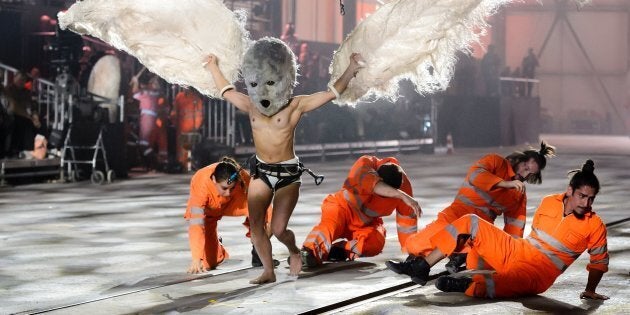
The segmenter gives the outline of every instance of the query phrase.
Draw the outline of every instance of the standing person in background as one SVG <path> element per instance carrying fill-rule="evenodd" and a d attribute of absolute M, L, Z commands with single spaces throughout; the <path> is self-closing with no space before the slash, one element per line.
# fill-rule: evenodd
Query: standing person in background
<path fill-rule="evenodd" d="M 160 83 L 160 78 L 156 75 L 152 75 L 146 84 L 139 84 L 139 77 L 142 73 L 142 70 L 138 75 L 134 76 L 131 81 L 133 98 L 139 101 L 140 116 L 139 123 L 139 143 L 146 167 L 150 169 L 156 169 L 158 162 L 158 157 L 154 150 L 158 148 L 160 157 L 166 159 L 167 155 L 166 140 L 164 133 L 164 118 L 165 114 L 163 109 L 165 100 L 162 94 L 162 87 Z"/>
<path fill-rule="evenodd" d="M 522 74 L 524 78 L 529 79 L 535 79 L 535 73 L 536 69 L 539 65 L 538 59 L 534 53 L 533 48 L 529 48 L 527 56 L 523 58 L 522 65 Z M 531 92 L 533 88 L 533 82 L 527 82 L 527 89 L 522 94 L 528 96 L 526 97 L 531 97 Z"/>
<path fill-rule="evenodd" d="M 176 145 L 177 159 L 184 170 L 188 169 L 189 158 L 188 153 L 192 148 L 193 144 L 200 139 L 200 131 L 203 121 L 203 101 L 200 94 L 195 90 L 191 88 L 184 88 L 176 95 L 171 114 L 171 119 L 175 122 L 176 132 Z"/>
<path fill-rule="evenodd" d="M 247 189 L 250 179 L 249 174 L 238 165 L 232 158 L 223 157 L 220 162 L 216 162 L 197 171 L 191 179 L 189 198 L 184 216 L 189 225 L 188 231 L 190 248 L 192 256 L 192 261 L 187 273 L 198 273 L 208 271 L 215 268 L 229 256 L 218 234 L 217 223 L 224 216 L 246 216 L 244 224 L 248 229 L 246 236 L 250 238 L 247 201 Z M 252 248 L 252 266 L 256 267 L 263 266 L 254 248 Z M 267 223 L 271 214 L 271 209 L 267 210 Z"/>
<path fill-rule="evenodd" d="M 481 61 L 481 70 L 483 77 L 486 91 L 485 95 L 487 96 L 494 97 L 499 95 L 500 82 L 501 64 L 501 59 L 496 50 L 494 45 L 489 45 L 486 53 Z"/>
<path fill-rule="evenodd" d="M 471 166 L 465 179 L 452 204 L 438 213 L 437 219 L 430 223 L 426 227 L 407 239 L 406 248 L 410 255 L 406 261 L 400 262 L 391 260 L 386 262 L 387 267 L 394 272 L 412 276 L 419 266 L 424 257 L 435 248 L 430 241 L 431 237 L 457 219 L 468 214 L 474 214 L 492 224 L 498 216 L 503 214 L 504 220 L 504 231 L 516 238 L 523 237 L 526 218 L 526 206 L 527 198 L 525 188 L 525 183 L 538 184 L 542 183 L 541 171 L 546 167 L 546 159 L 555 154 L 555 147 L 547 145 L 543 140 L 540 150 L 530 149 L 522 152 L 516 151 L 504 158 L 496 154 L 486 155 Z M 446 266 L 449 272 L 456 272 L 465 261 L 470 268 L 482 269 L 484 262 L 477 257 L 475 253 L 457 253 Z"/>
<path fill-rule="evenodd" d="M 280 39 L 289 47 L 295 56 L 299 56 L 300 52 L 300 42 L 298 38 L 295 34 L 295 25 L 292 23 L 287 23 L 286 25 L 285 23 L 285 28 L 283 34 L 282 34 Z"/>

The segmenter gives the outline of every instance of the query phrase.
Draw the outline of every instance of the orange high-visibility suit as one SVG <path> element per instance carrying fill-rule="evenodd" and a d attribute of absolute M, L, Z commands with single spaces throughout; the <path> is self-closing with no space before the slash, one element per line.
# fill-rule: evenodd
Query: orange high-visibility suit
<path fill-rule="evenodd" d="M 436 220 L 430 223 L 423 229 L 409 238 L 405 244 L 407 251 L 411 254 L 417 256 L 427 256 L 434 248 L 430 242 L 430 238 L 450 223 L 467 214 L 475 214 L 488 222 L 493 223 L 498 215 L 504 214 L 504 231 L 514 237 L 523 237 L 526 218 L 526 194 L 513 189 L 493 188 L 499 182 L 512 180 L 515 174 L 509 161 L 501 156 L 494 154 L 490 154 L 483 157 L 470 167 L 467 175 L 452 204 L 440 212 Z M 473 259 L 476 253 L 470 253 L 470 259 L 473 268 L 484 262 Z"/>
<path fill-rule="evenodd" d="M 344 248 L 348 258 L 352 260 L 358 257 L 367 257 L 374 256 L 380 253 L 384 247 L 386 230 L 383 225 L 382 217 L 390 215 L 394 210 L 398 211 L 396 217 L 398 238 L 402 248 L 408 237 L 417 231 L 417 217 L 413 209 L 397 198 L 389 198 L 376 195 L 373 191 L 377 183 L 382 180 L 377 173 L 377 168 L 386 163 L 400 164 L 394 157 L 381 159 L 371 156 L 362 156 L 353 165 L 341 190 L 326 197 L 322 204 L 322 214 L 320 223 L 311 231 L 303 245 L 305 247 L 311 249 L 316 259 L 320 262 L 327 259 L 334 241 L 341 238 L 347 238 Z M 413 197 L 410 181 L 407 176 L 403 174 L 402 183 L 399 189 Z"/>
<path fill-rule="evenodd" d="M 543 199 L 534 216 L 532 231 L 526 239 L 515 238 L 475 215 L 466 215 L 431 237 L 431 243 L 445 254 L 450 254 L 456 249 L 457 236 L 464 233 L 471 235 L 468 243 L 474 251 L 490 265 L 496 272 L 489 274 L 477 274 L 472 277 L 473 281 L 465 293 L 470 296 L 483 297 L 511 297 L 538 294 L 547 290 L 561 273 L 565 271 L 586 249 L 590 255 L 590 262 L 587 266 L 587 270 L 596 269 L 604 272 L 608 271 L 609 258 L 607 248 L 607 232 L 604 224 L 598 215 L 591 211 L 587 212 L 582 219 L 572 214 L 564 216 L 563 194 L 547 196 Z"/>
<path fill-rule="evenodd" d="M 186 141 L 191 142 L 195 140 L 188 134 L 199 131 L 203 121 L 203 102 L 199 94 L 193 91 L 183 90 L 176 95 L 171 116 L 176 125 L 177 143 L 177 158 L 181 165 L 186 166 L 188 162 L 188 152 L 191 148 L 192 143 L 186 143 Z"/>
<path fill-rule="evenodd" d="M 143 89 L 133 95 L 134 99 L 139 101 L 140 116 L 139 121 L 139 143 L 142 147 L 144 156 L 149 156 L 157 147 L 158 151 L 157 155 L 160 162 L 166 161 L 167 157 L 167 144 L 165 120 L 168 115 L 167 106 L 165 100 L 161 95 L 159 91 Z"/>
<path fill-rule="evenodd" d="M 184 218 L 188 221 L 189 243 L 193 260 L 202 259 L 205 268 L 214 268 L 229 256 L 227 252 L 219 240 L 217 226 L 217 222 L 224 216 L 248 216 L 247 192 L 250 177 L 246 170 L 240 170 L 239 176 L 241 181 L 237 183 L 229 197 L 219 196 L 211 177 L 218 163 L 214 163 L 197 171 L 191 179 L 190 194 Z M 249 222 L 246 217 L 244 224 L 247 228 L 246 236 L 250 238 Z M 271 211 L 268 211 L 267 219 L 270 219 Z"/>

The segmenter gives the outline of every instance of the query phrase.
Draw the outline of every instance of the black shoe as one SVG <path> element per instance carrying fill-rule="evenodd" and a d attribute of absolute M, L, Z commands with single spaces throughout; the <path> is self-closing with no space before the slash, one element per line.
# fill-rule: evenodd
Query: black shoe
<path fill-rule="evenodd" d="M 319 264 L 313 253 L 310 249 L 306 248 L 302 248 L 300 251 L 300 254 L 302 262 L 303 267 L 309 268 L 313 268 L 318 266 Z"/>
<path fill-rule="evenodd" d="M 458 273 L 466 268 L 462 265 L 466 262 L 467 254 L 465 253 L 454 253 L 449 256 L 449 261 L 450 262 L 446 263 L 445 267 L 450 274 Z"/>
<path fill-rule="evenodd" d="M 437 279 L 435 284 L 436 288 L 444 292 L 465 292 L 468 288 L 472 282 L 472 279 L 468 277 L 460 277 L 446 276 L 442 276 Z"/>
<path fill-rule="evenodd" d="M 262 262 L 260 259 L 260 258 L 255 249 L 255 247 L 252 247 L 251 255 L 252 255 L 251 263 L 253 267 L 259 267 L 263 266 Z"/>
<path fill-rule="evenodd" d="M 332 246 L 330 251 L 328 255 L 328 261 L 337 262 L 342 262 L 347 260 L 347 256 L 344 248 L 339 246 Z"/>
<path fill-rule="evenodd" d="M 398 274 L 405 274 L 409 276 L 411 276 L 411 271 L 410 267 L 411 265 L 411 261 L 415 259 L 416 257 L 412 255 L 409 255 L 405 261 L 400 262 L 392 260 L 389 260 L 385 262 L 386 266 L 391 270 L 397 273 Z"/>
<path fill-rule="evenodd" d="M 424 286 L 429 279 L 430 266 L 423 257 L 418 257 L 412 260 L 411 267 L 411 280 L 415 283 Z"/>
<path fill-rule="evenodd" d="M 251 252 L 252 256 L 252 260 L 251 261 L 252 267 L 261 267 L 263 266 L 262 262 L 255 249 L 255 247 L 252 247 L 252 251 Z M 279 266 L 280 262 L 278 260 L 274 259 L 273 260 L 274 267 L 275 267 Z"/>

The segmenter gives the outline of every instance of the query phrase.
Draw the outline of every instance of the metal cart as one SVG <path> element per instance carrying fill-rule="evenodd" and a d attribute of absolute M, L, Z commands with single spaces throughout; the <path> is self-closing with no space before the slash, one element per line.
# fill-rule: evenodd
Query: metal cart
<path fill-rule="evenodd" d="M 109 168 L 103 137 L 103 125 L 92 122 L 90 123 L 70 124 L 65 138 L 61 156 L 61 166 L 66 169 L 67 174 L 70 180 L 75 181 L 79 179 L 79 171 L 78 164 L 87 164 L 91 166 L 91 172 L 90 179 L 93 184 L 102 184 L 106 181 L 111 184 L 115 177 L 114 171 Z M 97 169 L 97 165 L 100 160 L 104 166 L 104 171 Z"/>

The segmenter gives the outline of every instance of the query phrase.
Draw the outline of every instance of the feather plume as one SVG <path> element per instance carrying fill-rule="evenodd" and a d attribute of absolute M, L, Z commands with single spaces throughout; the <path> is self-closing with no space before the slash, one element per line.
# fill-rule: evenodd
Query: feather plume
<path fill-rule="evenodd" d="M 216 98 L 219 92 L 213 81 L 210 73 L 204 69 L 203 64 L 208 54 L 213 53 L 219 58 L 221 69 L 227 79 L 233 82 L 237 80 L 244 53 L 250 43 L 249 36 L 244 27 L 246 18 L 243 12 L 232 12 L 219 0 L 87 0 L 77 2 L 66 11 L 58 14 L 60 27 L 80 34 L 94 36 L 134 56 L 151 71 L 171 83 L 194 87 L 202 93 Z"/>
<path fill-rule="evenodd" d="M 350 83 L 348 87 L 335 103 L 353 105 L 362 100 L 377 98 L 395 100 L 398 96 L 398 82 L 408 78 L 415 86 L 418 93 L 427 94 L 446 89 L 453 74 L 457 51 L 468 51 L 472 43 L 477 41 L 487 28 L 486 18 L 495 13 L 500 7 L 516 0 L 394 0 L 385 4 L 361 22 L 347 37 L 335 53 L 329 69 L 331 83 L 335 82 L 348 66 L 350 54 L 357 52 L 362 55 L 366 65 Z M 574 0 L 580 6 L 585 5 L 590 0 Z"/>

